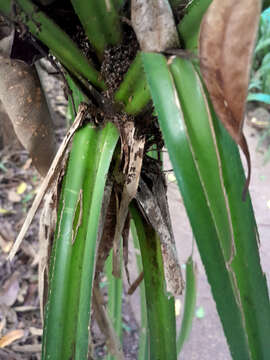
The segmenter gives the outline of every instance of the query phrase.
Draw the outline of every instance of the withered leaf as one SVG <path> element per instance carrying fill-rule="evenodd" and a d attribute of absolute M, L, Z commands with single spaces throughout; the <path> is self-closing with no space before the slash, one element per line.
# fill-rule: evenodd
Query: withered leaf
<path fill-rule="evenodd" d="M 123 171 L 125 175 L 125 179 L 119 207 L 117 211 L 117 220 L 115 230 L 113 250 L 113 275 L 120 278 L 120 259 L 121 237 L 128 213 L 128 208 L 131 201 L 136 195 L 141 171 L 145 141 L 145 137 L 140 137 L 137 139 L 135 135 L 135 128 L 133 123 L 127 122 L 123 128 L 121 135 L 123 150 L 125 158 L 125 162 Z"/>
<path fill-rule="evenodd" d="M 250 177 L 250 157 L 247 143 L 242 131 L 248 87 L 253 50 L 256 38 L 261 8 L 261 0 L 241 0 L 237 1 L 231 0 L 223 1 L 217 0 L 213 0 L 204 17 L 201 25 L 199 43 L 200 68 L 216 113 L 233 139 L 242 149 L 246 157 L 248 165 L 248 175 L 243 195 L 244 198 L 249 185 Z"/>
<path fill-rule="evenodd" d="M 57 207 L 56 203 L 57 195 L 57 185 L 48 191 L 44 198 L 44 205 L 41 214 L 40 218 L 39 231 L 39 243 L 38 266 L 38 287 L 40 302 L 40 311 L 42 323 L 43 325 L 44 315 L 44 305 L 47 300 L 48 287 L 49 269 L 49 262 L 50 256 L 53 240 L 57 217 Z"/>
<path fill-rule="evenodd" d="M 63 140 L 58 150 L 45 178 L 43 180 L 40 187 L 38 192 L 30 209 L 27 215 L 23 225 L 17 238 L 9 254 L 8 259 L 11 260 L 13 259 L 35 215 L 45 194 L 50 186 L 55 186 L 58 182 L 59 176 L 61 175 L 63 168 L 65 168 L 66 163 L 69 152 L 69 146 L 73 137 L 75 133 L 82 125 L 84 121 L 87 114 L 87 106 L 84 102 L 79 105 L 78 113 L 74 121 Z"/>
<path fill-rule="evenodd" d="M 12 306 L 15 302 L 17 299 L 18 294 L 20 289 L 19 282 L 19 277 L 20 275 L 18 271 L 15 271 L 5 282 L 2 287 L 0 291 L 0 305 L 4 304 L 7 306 Z"/>
<path fill-rule="evenodd" d="M 9 332 L 0 339 L 0 348 L 3 348 L 9 345 L 15 341 L 22 338 L 24 336 L 25 332 L 23 329 L 16 329 L 18 330 L 13 330 Z"/>
<path fill-rule="evenodd" d="M 158 162 L 149 159 L 145 159 L 141 178 L 140 176 L 139 190 L 136 194 L 136 200 L 139 207 L 147 222 L 150 223 L 159 236 L 161 247 L 166 285 L 167 291 L 174 295 L 181 295 L 184 286 L 184 282 L 182 278 L 181 269 L 178 260 L 174 236 L 172 228 L 166 193 L 166 186 L 165 179 Z"/>

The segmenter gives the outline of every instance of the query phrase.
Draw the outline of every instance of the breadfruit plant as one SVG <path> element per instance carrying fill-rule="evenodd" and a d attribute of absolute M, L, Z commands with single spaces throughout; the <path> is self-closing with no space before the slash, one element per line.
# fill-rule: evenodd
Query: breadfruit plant
<path fill-rule="evenodd" d="M 44 306 L 44 323 L 42 359 L 59 360 L 91 358 L 91 323 L 94 316 L 107 339 L 108 358 L 123 359 L 121 314 L 122 268 L 128 273 L 128 247 L 130 226 L 138 253 L 137 258 L 140 275 L 130 291 L 140 284 L 142 321 L 138 359 L 175 360 L 189 331 L 194 311 L 195 283 L 193 261 L 189 258 L 186 274 L 186 290 L 177 256 L 166 196 L 166 185 L 162 169 L 162 148 L 167 148 L 178 184 L 233 359 L 269 359 L 270 309 L 267 285 L 260 264 L 257 229 L 248 189 L 251 166 L 248 148 L 242 129 L 252 56 L 262 4 L 260 0 L 196 0 L 190 1 L 174 0 L 73 0 L 66 2 L 49 0 L 1 0 L 0 13 L 13 25 L 18 36 L 30 43 L 43 56 L 48 56 L 64 75 L 74 120 L 55 157 L 10 255 L 14 256 L 37 209 L 44 198 L 40 235 L 43 249 L 39 274 L 41 301 Z M 180 334 L 176 334 L 174 296 L 186 291 L 183 321 Z M 99 286 L 100 276 L 106 270 L 108 280 L 108 307 L 104 306 L 103 294 Z M 248 168 L 246 177 L 239 157 L 238 144 L 246 157 Z"/>

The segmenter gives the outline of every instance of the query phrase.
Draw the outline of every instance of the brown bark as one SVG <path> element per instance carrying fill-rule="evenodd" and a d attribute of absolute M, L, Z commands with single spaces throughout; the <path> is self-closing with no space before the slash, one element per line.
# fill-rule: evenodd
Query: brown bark
<path fill-rule="evenodd" d="M 1 101 L 0 102 L 0 150 L 2 150 L 5 146 L 9 146 L 12 150 L 18 150 L 22 148 L 22 146 L 19 142 L 14 131 L 13 127 Z"/>
<path fill-rule="evenodd" d="M 35 68 L 28 65 L 20 61 L 10 59 L 0 55 L 0 98 L 13 125 L 16 134 L 21 143 L 29 152 L 35 166 L 42 176 L 46 174 L 48 170 L 56 151 L 56 144 L 53 130 L 52 121 L 50 117 L 47 104 Z"/>

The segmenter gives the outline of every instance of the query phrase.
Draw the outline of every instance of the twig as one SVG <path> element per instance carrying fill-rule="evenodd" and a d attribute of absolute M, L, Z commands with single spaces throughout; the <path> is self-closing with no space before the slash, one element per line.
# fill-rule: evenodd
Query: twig
<path fill-rule="evenodd" d="M 124 360 L 124 356 L 120 342 L 114 329 L 111 321 L 103 304 L 104 302 L 103 297 L 98 288 L 94 285 L 93 292 L 93 305 L 97 322 L 100 329 L 107 337 L 107 346 L 113 356 L 118 360 Z"/>
<path fill-rule="evenodd" d="M 142 271 L 140 274 L 134 282 L 133 282 L 128 291 L 128 295 L 132 295 L 135 291 L 142 281 L 144 277 L 144 273 Z"/>
<path fill-rule="evenodd" d="M 81 127 L 86 116 L 88 107 L 84 102 L 79 105 L 78 113 L 74 121 L 62 142 L 47 174 L 42 183 L 24 223 L 18 236 L 9 254 L 8 259 L 11 261 L 16 253 L 31 223 L 47 190 L 54 182 L 57 178 L 57 176 L 61 170 L 62 161 L 65 156 L 67 148 L 73 136 L 77 129 Z"/>

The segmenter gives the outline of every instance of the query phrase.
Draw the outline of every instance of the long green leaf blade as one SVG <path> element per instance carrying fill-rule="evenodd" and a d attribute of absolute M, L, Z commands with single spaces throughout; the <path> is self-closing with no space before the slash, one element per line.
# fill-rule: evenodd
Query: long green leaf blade
<path fill-rule="evenodd" d="M 144 360 L 148 360 L 149 346 L 149 338 L 147 328 L 147 312 L 146 303 L 145 288 L 143 280 L 139 286 L 140 290 L 140 306 L 141 316 L 140 331 L 139 340 L 138 359 Z M 139 246 L 139 241 L 135 225 L 133 219 L 131 222 L 131 230 L 133 241 L 134 247 L 137 251 L 136 255 L 137 267 L 140 274 L 143 270 L 143 266 Z"/>
<path fill-rule="evenodd" d="M 99 160 L 93 188 L 92 198 L 89 212 L 88 225 L 86 237 L 85 246 L 83 257 L 81 260 L 82 264 L 82 268 L 80 294 L 80 298 L 78 312 L 78 322 L 76 336 L 76 346 L 74 359 L 79 360 L 86 359 L 88 350 L 88 333 L 90 317 L 92 291 L 92 287 L 95 271 L 95 267 L 97 244 L 98 228 L 105 184 L 112 156 L 119 136 L 116 127 L 111 123 L 107 123 L 102 132 L 99 144 L 97 151 L 99 155 Z"/>
<path fill-rule="evenodd" d="M 187 60 L 176 58 L 170 66 L 170 68 L 181 105 L 188 141 L 195 160 L 195 164 L 207 198 L 211 212 L 221 244 L 224 254 L 225 261 L 229 262 L 233 255 L 234 249 L 233 237 L 231 219 L 223 181 L 223 175 L 220 169 L 221 162 L 216 142 L 216 138 L 213 127 L 213 123 L 207 101 L 207 99 L 204 95 L 202 85 L 198 76 L 192 64 Z M 193 99 L 191 107 L 190 99 Z M 211 168 L 211 176 L 208 175 Z"/>
<path fill-rule="evenodd" d="M 154 360 L 158 359 L 177 360 L 176 349 L 176 326 L 175 319 L 174 298 L 169 296 L 166 292 L 166 288 L 163 267 L 162 256 L 160 246 L 160 240 L 150 225 L 145 222 L 133 204 L 130 209 L 136 228 L 139 240 L 144 272 L 144 277 L 149 331 L 150 345 L 150 359 Z"/>
<path fill-rule="evenodd" d="M 108 45 L 115 45 L 120 42 L 121 38 L 121 30 L 119 16 L 117 11 L 115 8 L 114 0 L 71 0 L 72 4 L 84 28 L 86 34 L 89 40 L 95 48 L 100 56 L 101 58 L 105 49 Z"/>
<path fill-rule="evenodd" d="M 115 94 L 115 100 L 123 104 L 125 111 L 130 114 L 136 115 L 149 103 L 150 99 L 150 94 L 143 69 L 142 61 L 141 57 L 141 53 L 139 52 L 127 71 L 121 84 L 117 90 Z"/>
<path fill-rule="evenodd" d="M 186 264 L 186 285 L 185 294 L 184 307 L 183 316 L 182 320 L 181 327 L 177 340 L 177 355 L 181 352 L 183 344 L 187 340 L 190 333 L 194 316 L 196 303 L 196 279 L 195 264 L 193 260 L 190 256 Z"/>
<path fill-rule="evenodd" d="M 60 205 L 58 213 L 58 224 L 55 233 L 55 240 L 51 258 L 50 269 L 49 292 L 48 301 L 46 306 L 43 345 L 43 359 L 62 359 L 63 338 L 65 319 L 65 313 L 66 303 L 69 286 L 69 274 L 72 251 L 72 241 L 73 223 L 81 190 L 83 186 L 84 177 L 88 167 L 87 165 L 88 161 L 87 156 L 90 149 L 89 144 L 89 139 L 92 131 L 91 126 L 87 126 L 81 129 L 75 134 L 71 153 L 60 201 Z"/>
<path fill-rule="evenodd" d="M 77 72 L 88 80 L 94 85 L 101 89 L 105 88 L 104 82 L 100 79 L 100 75 L 96 69 L 91 65 L 87 59 L 81 52 L 77 46 L 64 31 L 39 9 L 29 0 L 17 0 L 16 2 L 19 6 L 20 12 L 19 17 L 13 18 L 12 7 L 12 0 L 0 1 L 0 12 L 13 20 L 19 21 L 26 25 L 30 31 L 34 36 L 45 44 L 56 58 L 72 72 L 76 75 Z"/>
<path fill-rule="evenodd" d="M 113 326 L 116 333 L 121 343 L 122 341 L 122 334 L 123 330 L 122 319 L 122 296 L 123 282 L 122 278 L 117 278 L 112 275 L 113 267 L 112 263 L 113 255 L 113 251 L 111 251 L 105 265 L 106 274 L 108 287 L 108 302 L 107 304 L 108 312 L 112 321 Z M 108 355 L 106 360 L 118 360 L 113 355 Z M 122 253 L 121 254 L 122 259 Z"/>
<path fill-rule="evenodd" d="M 74 355 L 74 347 L 78 316 L 78 308 L 79 300 L 82 268 L 81 265 L 81 260 L 83 256 L 85 244 L 89 211 L 91 201 L 95 176 L 99 158 L 99 154 L 96 150 L 98 147 L 101 132 L 92 127 L 88 138 L 89 148 L 87 156 L 88 159 L 86 173 L 88 174 L 92 174 L 92 176 L 85 176 L 83 182 L 83 186 L 81 190 L 80 201 L 78 202 L 74 220 L 73 231 L 77 232 L 74 238 L 70 263 L 69 280 L 66 309 L 63 309 L 63 313 L 65 310 L 65 322 L 63 338 L 64 339 L 62 357 L 64 359 L 68 359 Z M 74 104 L 77 109 L 80 102 L 85 100 L 83 95 L 69 76 L 68 76 L 67 80 L 73 94 Z M 86 156 L 82 153 L 82 157 Z M 71 103 L 71 98 L 68 102 Z"/>
<path fill-rule="evenodd" d="M 223 252 L 212 216 L 208 204 L 203 187 L 196 168 L 193 155 L 191 151 L 181 110 L 177 93 L 165 58 L 161 55 L 148 53 L 143 55 L 143 60 L 150 89 L 156 110 L 158 114 L 160 125 L 175 173 L 183 198 L 193 231 L 207 274 L 212 290 L 228 341 L 232 355 L 236 359 L 249 359 L 250 355 L 243 323 L 241 310 L 239 308 L 237 299 L 235 295 L 235 290 L 230 275 L 228 274 Z M 159 77 L 155 76 L 158 72 Z"/>
<path fill-rule="evenodd" d="M 246 330 L 252 354 L 252 359 L 270 359 L 270 354 L 269 339 L 268 335 L 270 332 L 270 306 L 269 297 L 266 280 L 261 268 L 260 259 L 258 248 L 258 234 L 250 197 L 244 202 L 240 200 L 240 196 L 243 186 L 245 180 L 245 176 L 237 146 L 235 144 L 218 119 L 213 115 L 215 129 L 217 136 L 222 162 L 223 171 L 228 197 L 230 210 L 232 215 L 232 219 L 235 241 L 236 253 L 231 265 L 234 272 L 238 287 L 241 301 L 241 307 L 245 317 Z"/>
<path fill-rule="evenodd" d="M 205 13 L 212 1 L 213 0 L 194 0 L 189 3 L 186 9 L 186 13 L 184 17 L 180 22 L 178 26 L 178 30 L 180 35 L 184 42 L 186 48 L 193 51 L 196 51 L 198 46 L 198 38 L 200 26 L 204 13 Z"/>
<path fill-rule="evenodd" d="M 76 338 L 75 339 L 78 317 L 78 307 L 80 299 L 80 288 L 81 284 L 82 268 L 81 264 L 85 249 L 85 245 L 90 205 L 91 204 L 94 181 L 98 163 L 98 159 L 92 154 L 95 154 L 98 147 L 100 136 L 100 131 L 96 131 L 95 129 L 91 129 L 92 131 L 89 135 L 88 139 L 89 143 L 89 151 L 87 155 L 88 160 L 86 173 L 88 174 L 84 179 L 81 194 L 81 199 L 77 206 L 77 217 L 73 232 L 74 230 L 75 232 L 78 225 L 77 233 L 72 246 L 72 252 L 70 262 L 68 291 L 66 301 L 67 301 L 66 308 L 61 311 L 65 311 L 65 322 L 63 338 L 64 343 L 63 346 L 62 359 L 68 359 L 74 355 L 74 351 Z"/>

